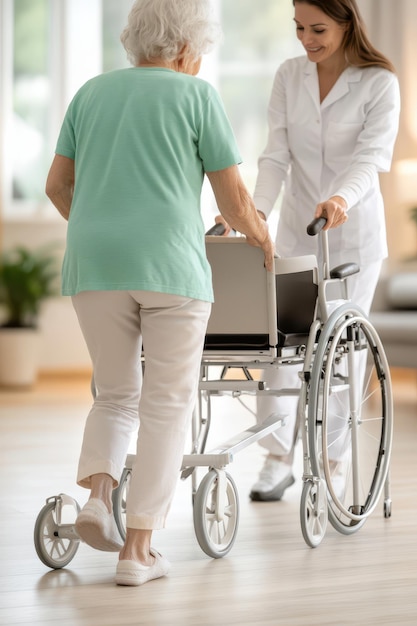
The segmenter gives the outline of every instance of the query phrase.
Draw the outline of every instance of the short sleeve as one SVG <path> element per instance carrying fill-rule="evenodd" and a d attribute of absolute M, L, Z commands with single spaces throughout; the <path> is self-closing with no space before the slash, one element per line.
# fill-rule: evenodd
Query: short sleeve
<path fill-rule="evenodd" d="M 198 145 L 198 150 L 205 172 L 216 171 L 241 163 L 242 161 L 234 134 L 220 97 L 215 89 L 211 89 L 202 110 L 199 128 Z"/>
<path fill-rule="evenodd" d="M 75 160 L 76 146 L 74 128 L 72 120 L 73 116 L 74 101 L 73 100 L 66 112 L 64 119 L 58 138 L 55 153 Z"/>

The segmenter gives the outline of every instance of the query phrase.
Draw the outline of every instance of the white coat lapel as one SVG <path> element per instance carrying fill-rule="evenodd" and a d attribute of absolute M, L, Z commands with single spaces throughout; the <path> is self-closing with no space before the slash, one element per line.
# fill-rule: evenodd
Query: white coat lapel
<path fill-rule="evenodd" d="M 360 68 L 350 67 L 343 72 L 339 78 L 336 83 L 321 104 L 322 108 L 329 106 L 341 98 L 349 92 L 350 88 L 350 83 L 360 81 L 362 73 L 362 71 Z"/>
<path fill-rule="evenodd" d="M 311 62 L 306 59 L 306 67 L 304 70 L 304 84 L 307 91 L 318 113 L 320 113 L 320 99 L 318 79 L 317 70 L 316 64 Z"/>

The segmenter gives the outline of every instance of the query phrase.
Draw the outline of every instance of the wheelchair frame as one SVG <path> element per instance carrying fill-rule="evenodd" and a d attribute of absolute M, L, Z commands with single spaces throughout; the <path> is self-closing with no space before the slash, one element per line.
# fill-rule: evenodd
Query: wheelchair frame
<path fill-rule="evenodd" d="M 375 509 L 384 490 L 383 515 L 387 518 L 391 516 L 389 468 L 392 445 L 393 405 L 389 366 L 379 336 L 365 314 L 348 299 L 347 278 L 358 271 L 356 264 L 347 263 L 330 271 L 327 232 L 320 231 L 323 258 L 322 279 L 319 275 L 316 256 L 275 259 L 275 273 L 265 271 L 262 251 L 247 244 L 244 238 L 206 237 L 207 254 L 212 267 L 215 300 L 208 326 L 202 362 L 198 398 L 192 421 L 192 449 L 183 458 L 181 479 L 192 479 L 193 516 L 196 538 L 203 551 L 212 558 L 221 558 L 229 552 L 236 538 L 239 521 L 239 498 L 235 483 L 225 469 L 237 453 L 285 424 L 285 415 L 272 414 L 265 421 L 237 434 L 214 449 L 206 451 L 211 419 L 211 397 L 221 394 L 293 396 L 298 398 L 297 416 L 303 450 L 303 484 L 300 505 L 300 521 L 303 538 L 309 547 L 316 547 L 324 540 L 328 519 L 336 530 L 347 535 L 357 532 Z M 73 524 L 62 524 L 62 507 L 67 505 L 79 511 L 77 502 L 63 493 L 47 500 L 36 521 L 34 536 L 36 550 L 43 563 L 55 569 L 66 566 L 75 554 L 79 543 Z M 298 364 L 301 386 L 287 389 L 269 388 L 263 379 L 253 379 L 252 371 L 283 367 L 289 364 Z M 119 484 L 113 495 L 114 515 L 121 537 L 125 538 L 125 507 L 134 457 L 128 454 Z M 309 234 L 316 235 L 325 222 L 318 219 L 308 226 Z M 198 486 L 197 471 L 200 466 L 209 470 Z M 327 293 L 336 286 L 340 298 L 331 301 Z M 234 369 L 244 374 L 235 379 L 228 376 Z M 331 455 L 342 446 L 335 461 Z"/>

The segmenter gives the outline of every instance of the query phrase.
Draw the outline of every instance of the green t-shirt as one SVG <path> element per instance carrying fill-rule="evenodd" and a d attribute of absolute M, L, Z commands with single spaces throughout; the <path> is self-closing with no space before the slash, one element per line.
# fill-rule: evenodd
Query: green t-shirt
<path fill-rule="evenodd" d="M 175 294 L 208 301 L 213 301 L 211 271 L 206 257 L 200 201 L 204 172 L 220 170 L 241 162 L 234 135 L 218 94 L 210 84 L 198 78 L 162 68 L 130 68 L 107 73 L 88 81 L 76 94 L 67 111 L 57 144 L 56 153 L 75 160 L 75 185 L 67 232 L 67 244 L 63 266 L 62 294 L 71 295 L 87 290 L 146 290 Z"/>

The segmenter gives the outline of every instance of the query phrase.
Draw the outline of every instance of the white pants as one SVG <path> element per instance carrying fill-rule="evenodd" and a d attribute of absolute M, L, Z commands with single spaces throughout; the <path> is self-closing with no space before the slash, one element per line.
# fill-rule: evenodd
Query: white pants
<path fill-rule="evenodd" d="M 257 422 L 261 423 L 272 413 L 286 415 L 286 425 L 264 438 L 259 442 L 261 446 L 267 449 L 270 454 L 281 456 L 286 456 L 292 452 L 296 436 L 295 430 L 296 426 L 297 409 L 298 397 L 265 396 L 257 396 Z M 363 310 L 365 314 L 369 315 L 371 305 L 383 262 L 379 261 L 361 268 L 360 272 L 349 278 L 349 298 Z M 302 385 L 299 376 L 302 366 L 296 365 L 287 365 L 274 369 L 270 368 L 264 372 L 263 378 L 269 387 L 277 389 L 290 388 L 298 388 Z"/>
<path fill-rule="evenodd" d="M 210 303 L 162 293 L 143 291 L 91 291 L 78 294 L 71 298 L 92 360 L 96 393 L 95 400 L 87 418 L 79 464 L 77 482 L 82 486 L 89 488 L 91 474 L 106 473 L 113 477 L 115 487 L 118 483 L 132 437 L 139 425 L 136 456 L 127 501 L 127 527 L 139 529 L 163 529 L 175 490 L 182 462 L 185 440 L 196 398 L 204 339 L 211 307 Z M 141 352 L 143 342 L 145 357 L 145 373 L 142 381 Z"/>

